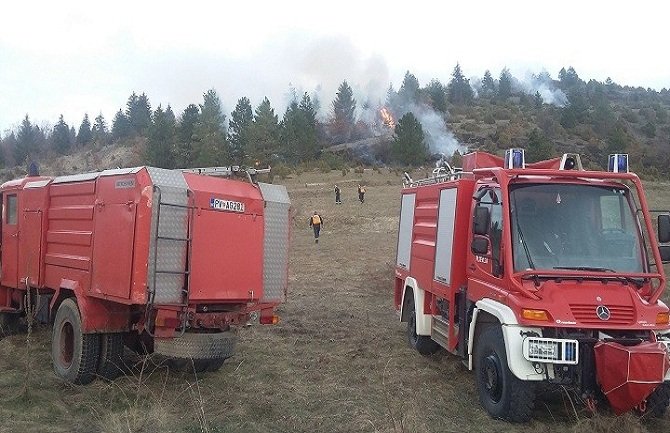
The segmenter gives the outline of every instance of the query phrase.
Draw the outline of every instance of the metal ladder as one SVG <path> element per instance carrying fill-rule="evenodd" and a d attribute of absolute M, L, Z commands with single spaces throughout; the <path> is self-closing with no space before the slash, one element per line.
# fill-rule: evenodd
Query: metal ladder
<path fill-rule="evenodd" d="M 191 271 L 192 243 L 193 218 L 195 206 L 193 204 L 193 193 L 187 189 L 187 205 L 163 202 L 160 186 L 154 185 L 154 198 L 157 209 L 154 230 L 152 234 L 153 244 L 153 250 L 150 258 L 153 262 L 148 280 L 152 282 L 148 290 L 148 298 L 146 310 L 146 316 L 148 320 L 155 305 L 172 306 L 181 307 L 181 324 L 182 334 L 185 330 L 187 318 L 186 309 L 189 302 L 189 294 Z M 187 220 L 186 237 L 172 236 L 161 234 L 161 216 L 166 209 L 185 210 Z M 158 289 L 159 279 L 161 275 L 183 276 L 180 292 L 179 301 L 164 302 L 160 300 L 156 303 L 156 296 Z M 160 266 L 169 260 L 162 260 L 162 256 L 175 252 L 160 248 L 161 241 L 183 243 L 185 244 L 185 252 L 183 247 L 177 248 L 176 251 L 183 251 L 183 262 L 184 266 L 179 269 L 167 269 Z"/>

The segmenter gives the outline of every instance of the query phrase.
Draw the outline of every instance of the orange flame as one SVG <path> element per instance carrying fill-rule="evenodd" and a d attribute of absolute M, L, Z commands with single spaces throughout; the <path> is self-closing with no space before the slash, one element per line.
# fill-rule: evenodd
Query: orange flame
<path fill-rule="evenodd" d="M 395 127 L 395 122 L 392 115 L 389 110 L 385 107 L 384 107 L 380 109 L 380 114 L 383 120 L 384 125 L 388 126 L 389 128 L 394 129 Z"/>

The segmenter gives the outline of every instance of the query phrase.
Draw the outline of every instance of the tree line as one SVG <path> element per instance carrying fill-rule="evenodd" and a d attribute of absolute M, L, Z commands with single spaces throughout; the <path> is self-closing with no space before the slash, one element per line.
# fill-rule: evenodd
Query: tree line
<path fill-rule="evenodd" d="M 467 79 L 457 63 L 446 86 L 435 78 L 422 88 L 416 76 L 408 71 L 397 91 L 390 85 L 384 101 L 355 100 L 353 89 L 346 80 L 341 83 L 330 105 L 323 111 L 317 96 L 293 92 L 293 97 L 280 118 L 267 97 L 255 108 L 247 97 L 240 98 L 229 116 L 223 113 L 220 97 L 214 89 L 204 92 L 202 103 L 189 105 L 177 116 L 169 104 L 153 108 L 146 93 L 130 94 L 124 109 L 118 109 L 110 125 L 101 113 L 91 121 L 87 113 L 77 128 L 67 123 L 61 115 L 54 127 L 34 125 L 27 114 L 17 129 L 2 137 L 1 164 L 18 165 L 52 154 L 67 154 L 90 146 L 135 141 L 143 143 L 145 164 L 167 168 L 224 165 L 271 165 L 279 163 L 293 165 L 314 161 L 329 146 L 381 135 L 391 137 L 375 156 L 377 162 L 419 166 L 430 158 L 425 129 L 417 115 L 417 110 L 433 109 L 470 149 L 482 148 L 494 152 L 510 145 L 525 147 L 531 159 L 540 159 L 561 150 L 555 142 L 572 140 L 595 158 L 609 152 L 629 152 L 639 157 L 642 170 L 653 168 L 660 171 L 658 156 L 670 133 L 667 109 L 670 97 L 666 89 L 659 91 L 621 86 L 608 79 L 603 83 L 593 80 L 584 82 L 572 67 L 560 69 L 557 81 L 545 73 L 533 77 L 535 84 L 560 91 L 565 97 L 564 106 L 549 105 L 539 90 L 530 94 L 505 67 L 495 79 L 488 69 L 480 80 Z M 379 113 L 382 106 L 395 118 L 391 124 Z M 477 132 L 486 124 L 495 126 L 495 131 L 485 134 Z M 454 113 L 466 120 L 455 124 Z"/>

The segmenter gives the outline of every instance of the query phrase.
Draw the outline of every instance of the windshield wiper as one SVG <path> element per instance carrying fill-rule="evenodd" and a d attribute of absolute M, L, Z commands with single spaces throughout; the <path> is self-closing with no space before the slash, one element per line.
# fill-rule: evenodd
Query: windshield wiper
<path fill-rule="evenodd" d="M 590 279 L 595 280 L 603 278 L 608 279 L 618 280 L 626 283 L 630 283 L 634 285 L 638 288 L 641 288 L 647 280 L 646 278 L 635 278 L 627 276 L 618 276 L 596 277 L 585 277 L 579 276 L 578 278 Z M 603 272 L 616 273 L 617 271 L 609 268 L 599 267 L 577 266 L 573 267 L 561 266 L 557 266 L 552 269 L 565 270 L 578 270 L 598 272 Z"/>
<path fill-rule="evenodd" d="M 571 267 L 567 266 L 556 266 L 552 268 L 554 269 L 565 270 L 581 270 L 585 271 L 602 272 L 610 272 L 615 273 L 616 271 L 612 269 L 601 267 L 576 266 Z"/>

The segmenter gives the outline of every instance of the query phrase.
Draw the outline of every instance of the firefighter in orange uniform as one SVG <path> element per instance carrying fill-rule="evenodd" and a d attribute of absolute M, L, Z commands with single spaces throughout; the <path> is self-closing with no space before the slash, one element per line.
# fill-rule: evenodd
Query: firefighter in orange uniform
<path fill-rule="evenodd" d="M 315 240 L 315 243 L 318 243 L 318 240 L 321 228 L 323 227 L 323 220 L 321 216 L 316 212 L 318 211 L 314 211 L 313 215 L 310 217 L 309 226 L 313 228 Z"/>

